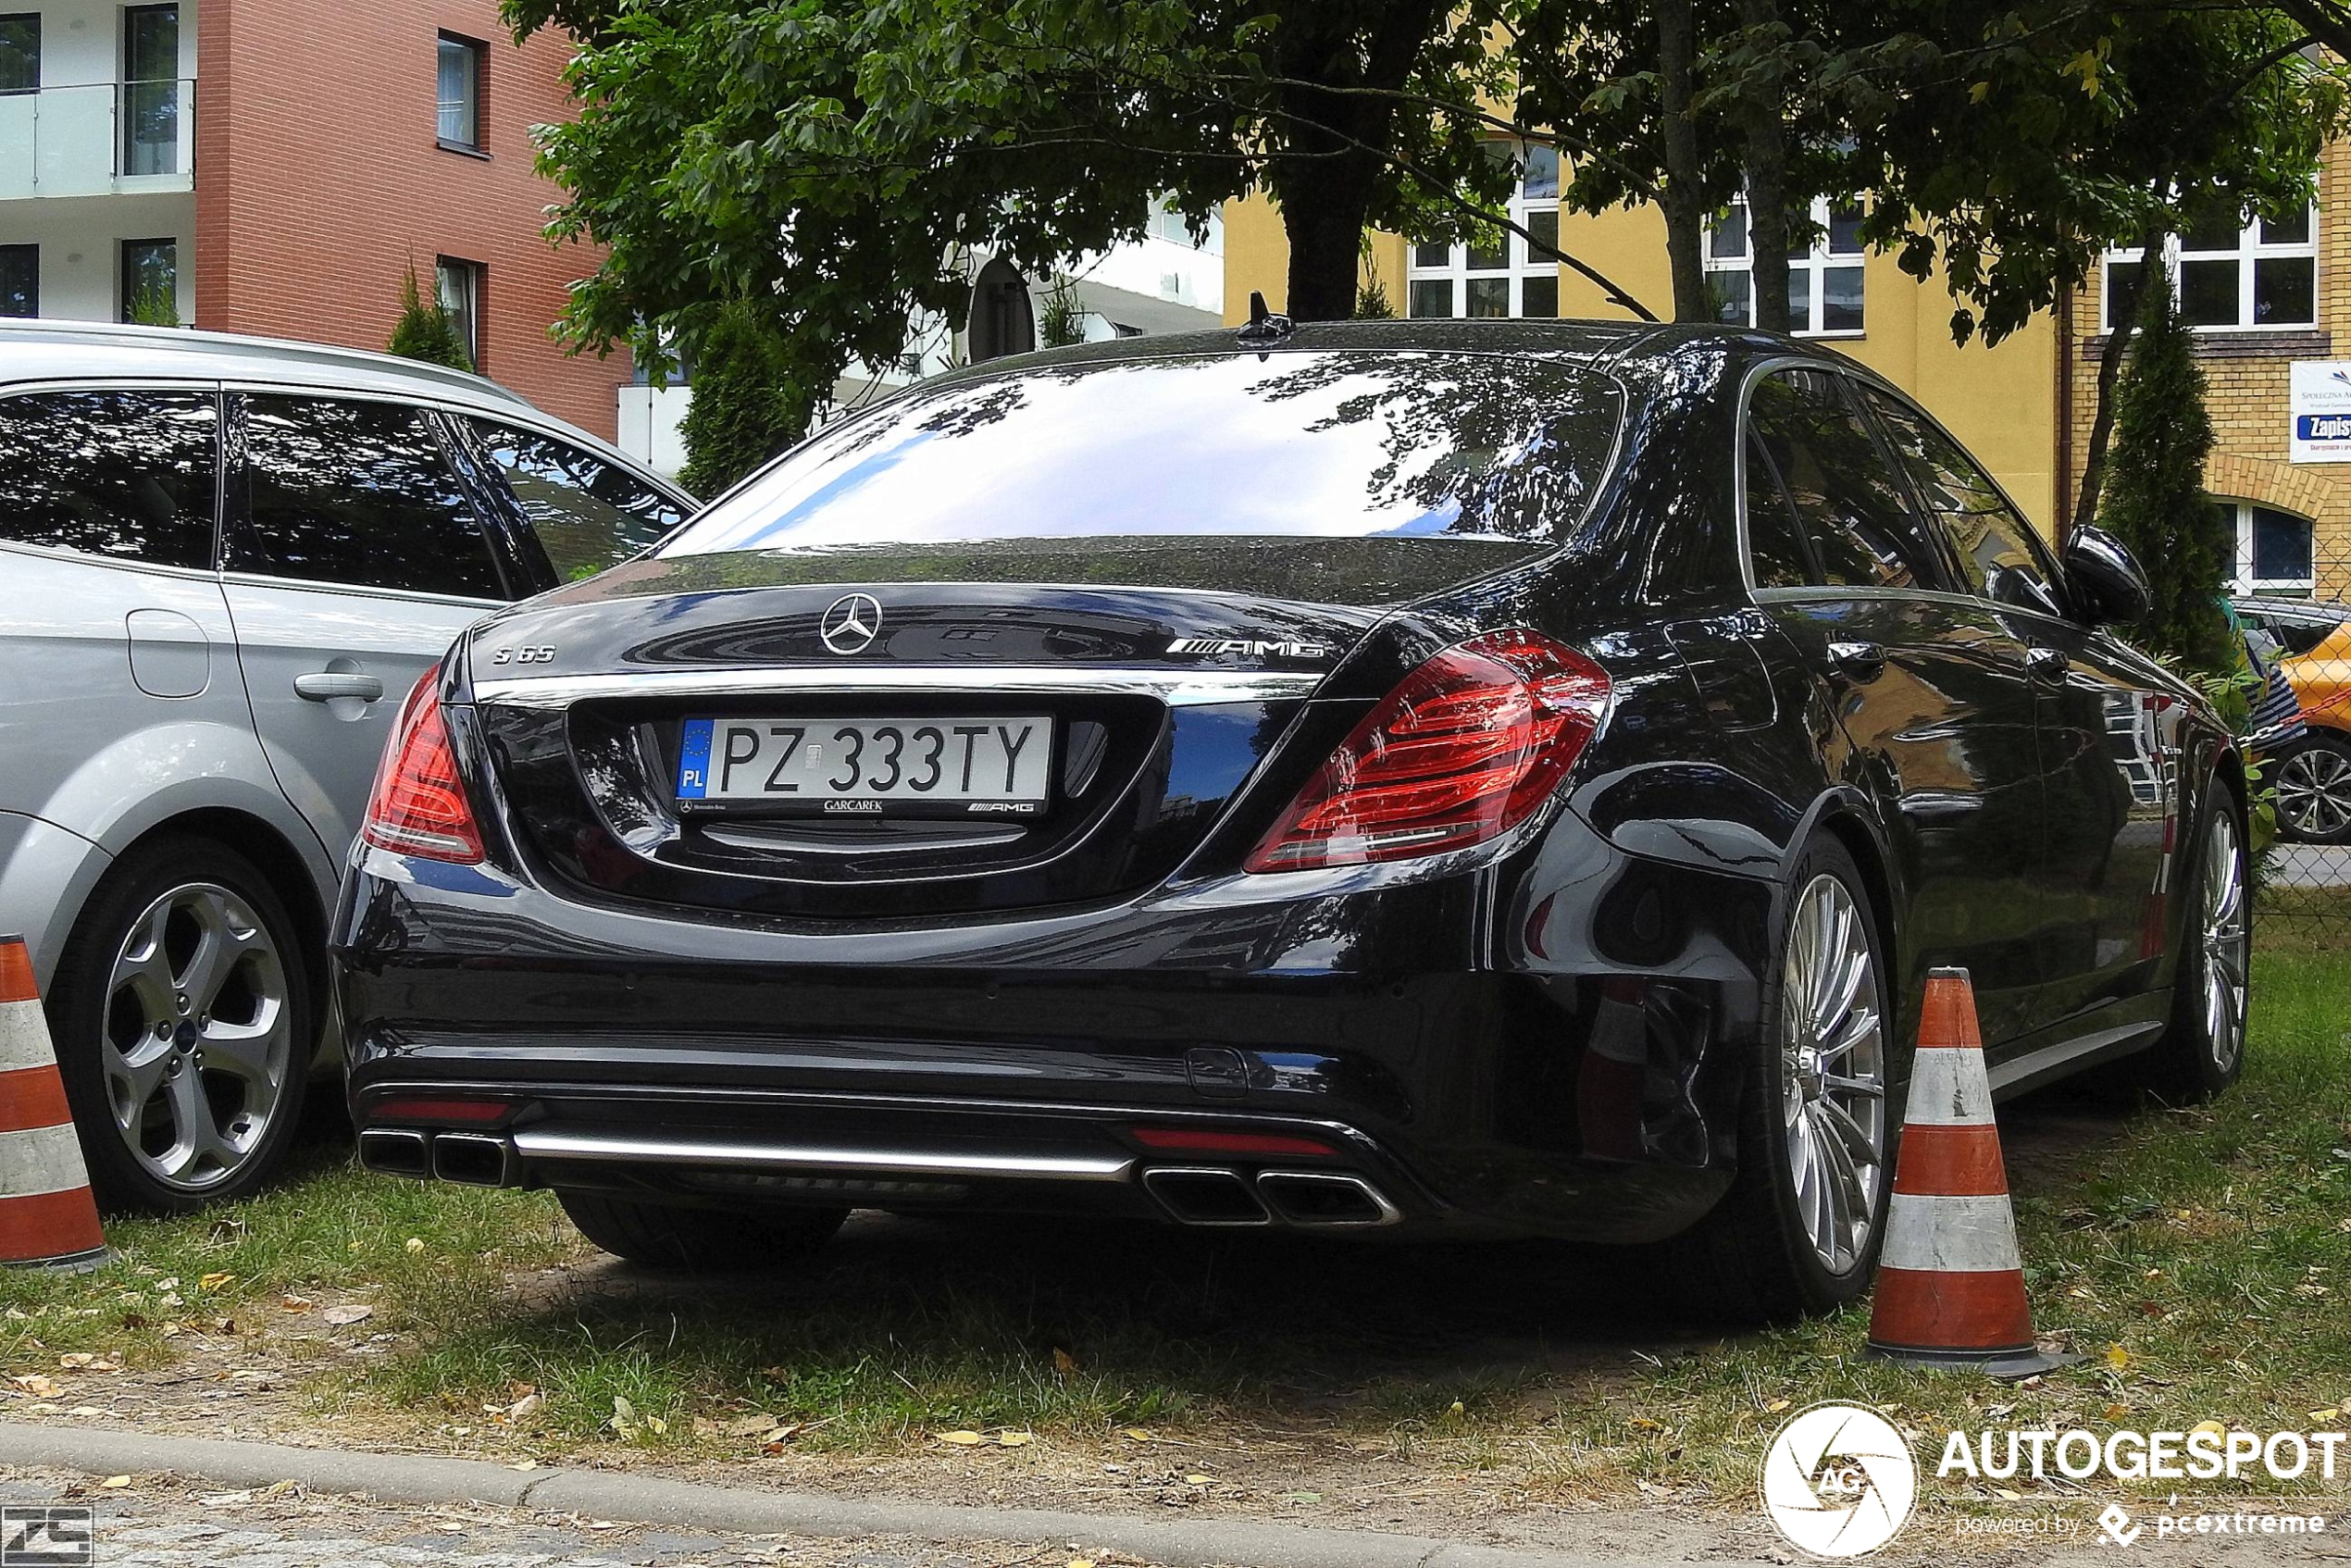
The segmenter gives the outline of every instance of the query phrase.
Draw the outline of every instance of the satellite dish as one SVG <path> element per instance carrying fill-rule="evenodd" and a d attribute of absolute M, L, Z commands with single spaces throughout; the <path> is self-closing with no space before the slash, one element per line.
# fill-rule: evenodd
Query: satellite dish
<path fill-rule="evenodd" d="M 970 360 L 976 363 L 1005 355 L 1032 352 L 1038 345 L 1033 303 L 1027 280 L 1005 258 L 996 255 L 983 266 L 973 284 L 972 303 L 966 328 Z"/>

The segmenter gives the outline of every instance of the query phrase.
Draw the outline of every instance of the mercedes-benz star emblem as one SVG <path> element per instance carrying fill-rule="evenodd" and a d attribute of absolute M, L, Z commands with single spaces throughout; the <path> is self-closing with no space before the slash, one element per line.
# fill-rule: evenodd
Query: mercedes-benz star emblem
<path fill-rule="evenodd" d="M 857 653 L 871 644 L 877 634 L 882 612 L 877 601 L 865 593 L 853 593 L 837 600 L 826 610 L 820 623 L 820 635 L 827 649 L 843 655 Z"/>

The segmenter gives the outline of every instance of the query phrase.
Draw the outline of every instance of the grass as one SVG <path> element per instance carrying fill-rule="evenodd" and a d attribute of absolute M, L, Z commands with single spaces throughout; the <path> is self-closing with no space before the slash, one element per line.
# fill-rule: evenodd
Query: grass
<path fill-rule="evenodd" d="M 2264 933 L 2248 1070 L 2241 1088 L 2208 1107 L 2123 1111 L 2059 1089 L 2003 1111 L 2018 1158 L 2019 1218 L 2038 1324 L 2091 1359 L 2022 1388 L 1860 1360 L 1867 1310 L 1731 1338 L 1690 1323 L 1685 1286 L 1628 1274 L 1623 1259 L 1538 1246 L 1386 1248 L 1012 1221 L 859 1225 L 804 1273 L 717 1287 L 676 1287 L 602 1270 L 578 1280 L 533 1273 L 584 1253 L 546 1197 L 367 1177 L 334 1146 L 278 1191 L 211 1215 L 113 1225 L 118 1262 L 86 1277 L 0 1273 L 0 1373 L 54 1369 L 59 1351 L 93 1349 L 151 1365 L 176 1354 L 164 1325 L 237 1316 L 292 1324 L 282 1296 L 374 1288 L 371 1324 L 404 1336 L 364 1373 L 322 1369 L 311 1390 L 320 1403 L 451 1428 L 532 1386 L 540 1400 L 521 1436 L 538 1446 L 687 1457 L 755 1453 L 772 1420 L 798 1449 L 840 1454 L 902 1453 L 952 1431 L 1113 1444 L 1127 1426 L 1207 1442 L 1282 1437 L 1325 1454 L 1379 1453 L 1555 1498 L 1613 1498 L 1644 1487 L 1691 1498 L 1748 1496 L 1763 1442 L 1789 1407 L 1842 1396 L 1889 1406 L 1939 1444 L 1944 1428 L 1996 1425 L 2341 1427 L 2351 1408 L 2351 959 Z"/>

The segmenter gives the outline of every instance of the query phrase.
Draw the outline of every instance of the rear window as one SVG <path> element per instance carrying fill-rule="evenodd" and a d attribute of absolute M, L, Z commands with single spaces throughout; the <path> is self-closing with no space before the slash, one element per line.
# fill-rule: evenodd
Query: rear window
<path fill-rule="evenodd" d="M 1566 540 L 1582 521 L 1611 456 L 1623 402 L 1612 380 L 1581 368 L 1482 355 L 1284 354 L 1085 364 L 918 389 L 868 417 L 826 432 L 706 512 L 662 548 L 661 554 L 1118 536 L 1280 536 Z"/>

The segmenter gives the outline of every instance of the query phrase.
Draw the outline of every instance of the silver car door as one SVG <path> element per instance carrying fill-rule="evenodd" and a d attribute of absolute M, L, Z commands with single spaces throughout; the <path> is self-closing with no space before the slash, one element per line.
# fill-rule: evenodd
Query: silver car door
<path fill-rule="evenodd" d="M 243 459 L 224 516 L 224 584 L 256 728 L 282 788 L 336 856 L 346 852 L 356 830 L 388 731 L 408 691 L 465 628 L 509 596 L 491 544 L 427 413 L 413 404 L 345 396 L 255 391 L 236 395 Z"/>

